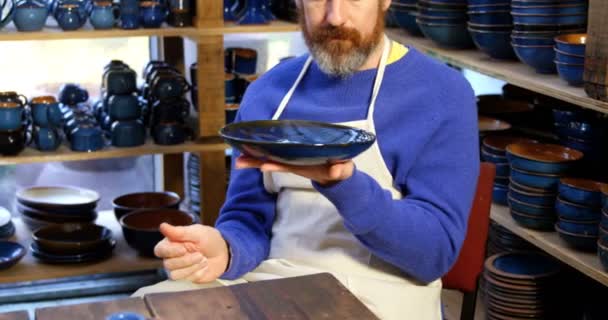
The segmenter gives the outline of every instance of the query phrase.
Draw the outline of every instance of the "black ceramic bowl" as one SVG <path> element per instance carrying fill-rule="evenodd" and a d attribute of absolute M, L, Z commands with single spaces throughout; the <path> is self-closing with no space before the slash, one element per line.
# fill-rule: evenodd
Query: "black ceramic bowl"
<path fill-rule="evenodd" d="M 166 192 L 145 192 L 126 194 L 118 197 L 113 200 L 114 213 L 118 221 L 123 215 L 124 215 L 130 212 L 141 209 L 160 209 L 165 208 L 178 209 L 181 199 L 179 195 L 173 192 L 164 191 Z"/>
<path fill-rule="evenodd" d="M 154 256 L 154 248 L 159 241 L 164 237 L 159 230 L 159 225 L 165 222 L 175 226 L 186 226 L 194 223 L 194 218 L 191 214 L 175 209 L 143 209 L 134 211 L 125 215 L 120 218 L 119 222 L 122 228 L 124 237 L 129 245 L 143 255 L 148 256 Z"/>
<path fill-rule="evenodd" d="M 376 139 L 375 135 L 366 131 L 351 127 L 320 122 L 295 120 L 263 120 L 257 121 L 242 122 L 229 124 L 220 130 L 220 134 L 227 143 L 242 153 L 255 158 L 293 165 L 317 165 L 351 159 L 368 149 Z"/>
<path fill-rule="evenodd" d="M 35 231 L 32 235 L 33 240 L 41 251 L 48 253 L 62 255 L 66 255 L 90 253 L 108 248 L 112 238 L 112 231 L 102 226 L 86 223 L 79 224 L 73 223 L 69 224 L 60 224 L 43 227 Z"/>
<path fill-rule="evenodd" d="M 0 241 L 0 270 L 7 269 L 19 262 L 27 252 L 25 248 L 20 244 L 15 242 L 7 241 Z"/>

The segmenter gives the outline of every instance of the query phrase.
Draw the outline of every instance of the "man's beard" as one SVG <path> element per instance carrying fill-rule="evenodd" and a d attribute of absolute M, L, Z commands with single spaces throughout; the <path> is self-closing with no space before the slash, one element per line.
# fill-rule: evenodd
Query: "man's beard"
<path fill-rule="evenodd" d="M 300 24 L 303 31 L 304 38 L 310 52 L 321 70 L 326 73 L 333 76 L 348 77 L 358 71 L 381 41 L 384 30 L 384 12 L 379 5 L 377 20 L 372 34 L 364 38 L 359 31 L 351 28 L 330 26 L 321 26 L 309 32 L 306 27 L 306 19 L 303 12 L 300 10 Z"/>

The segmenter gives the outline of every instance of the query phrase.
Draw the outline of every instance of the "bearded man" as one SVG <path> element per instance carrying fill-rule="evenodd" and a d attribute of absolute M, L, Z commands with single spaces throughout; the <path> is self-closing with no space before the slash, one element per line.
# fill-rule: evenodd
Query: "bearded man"
<path fill-rule="evenodd" d="M 140 290 L 136 295 L 160 291 L 173 291 L 324 272 L 330 272 L 379 317 L 385 319 L 441 319 L 440 279 L 455 262 L 464 239 L 479 169 L 477 123 L 474 94 L 466 80 L 457 72 L 425 56 L 418 51 L 390 40 L 384 34 L 384 16 L 391 0 L 297 0 L 301 26 L 310 54 L 282 62 L 249 86 L 235 121 L 270 119 L 301 119 L 344 124 L 374 132 L 377 137 L 376 144 L 349 162 L 316 166 L 287 166 L 236 155 L 226 202 L 215 227 L 203 226 L 174 227 L 163 223 L 161 230 L 166 238 L 155 247 L 155 254 L 162 258 L 172 280 Z"/>

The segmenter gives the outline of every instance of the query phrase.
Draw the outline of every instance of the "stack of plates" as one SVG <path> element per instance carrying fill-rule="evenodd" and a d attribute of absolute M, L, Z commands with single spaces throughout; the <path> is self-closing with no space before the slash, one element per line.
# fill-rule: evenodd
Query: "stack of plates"
<path fill-rule="evenodd" d="M 100 198 L 99 194 L 94 191 L 75 187 L 63 186 L 39 186 L 33 187 L 25 188 L 17 192 L 18 210 L 21 214 L 24 223 L 33 231 L 44 226 L 56 224 L 93 222 L 97 217 L 96 206 Z"/>
<path fill-rule="evenodd" d="M 187 187 L 188 191 L 188 196 L 190 200 L 190 209 L 192 212 L 199 213 L 201 212 L 200 201 L 200 166 L 199 155 L 191 153 L 188 158 L 187 163 L 188 183 Z"/>
<path fill-rule="evenodd" d="M 526 319 L 559 319 L 559 307 L 557 290 L 558 286 L 558 276 L 560 272 L 560 264 L 548 256 L 536 253 L 513 252 L 493 255 L 486 260 L 484 275 L 484 295 L 486 302 L 487 319 L 494 320 L 500 320 L 507 319 L 511 320 Z"/>
<path fill-rule="evenodd" d="M 87 223 L 80 224 L 70 224 L 52 225 L 40 228 L 32 234 L 33 242 L 30 248 L 33 256 L 39 260 L 46 263 L 61 264 L 66 264 L 92 262 L 102 260 L 111 256 L 114 247 L 116 243 L 113 239 L 111 230 L 99 225 Z"/>
<path fill-rule="evenodd" d="M 15 232 L 15 227 L 12 221 L 12 218 L 10 212 L 6 209 L 2 207 L 0 207 L 0 239 L 5 239 L 9 238 L 13 236 Z"/>
<path fill-rule="evenodd" d="M 499 253 L 525 251 L 540 251 L 537 248 L 522 238 L 511 232 L 507 229 L 491 221 L 489 232 L 489 238 L 487 248 L 487 255 L 490 256 Z"/>

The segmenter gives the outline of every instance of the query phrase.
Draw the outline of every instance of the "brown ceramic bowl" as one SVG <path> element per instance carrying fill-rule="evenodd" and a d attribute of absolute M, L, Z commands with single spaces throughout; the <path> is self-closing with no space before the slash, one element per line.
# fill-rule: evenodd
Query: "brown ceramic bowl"
<path fill-rule="evenodd" d="M 87 223 L 71 223 L 67 224 L 60 224 L 43 227 L 33 232 L 32 237 L 40 250 L 47 253 L 61 255 L 70 255 L 96 252 L 109 246 L 112 239 L 112 234 L 111 230 L 99 225 Z"/>
<path fill-rule="evenodd" d="M 530 160 L 551 163 L 556 163 L 574 161 L 582 159 L 583 155 L 580 151 L 559 145 L 553 144 L 527 143 L 515 143 L 507 146 L 507 151 L 519 157 Z"/>
<path fill-rule="evenodd" d="M 500 95 L 481 95 L 477 97 L 477 102 L 478 110 L 479 114 L 489 116 L 495 116 L 507 114 L 519 114 L 528 112 L 532 112 L 535 108 L 529 102 L 520 100 L 513 100 L 505 99 Z"/>
<path fill-rule="evenodd" d="M 485 116 L 479 116 L 478 119 L 478 128 L 480 132 L 497 131 L 502 131 L 507 130 L 511 128 L 510 124 L 504 121 L 498 119 Z"/>
<path fill-rule="evenodd" d="M 538 141 L 531 139 L 523 137 L 504 135 L 487 135 L 483 140 L 483 146 L 487 148 L 491 153 L 503 155 L 506 153 L 506 148 L 509 144 L 522 142 L 537 143 Z"/>
<path fill-rule="evenodd" d="M 164 222 L 177 226 L 186 226 L 194 223 L 194 217 L 190 214 L 186 212 L 174 209 L 142 209 L 128 213 L 120 218 L 119 222 L 122 228 L 124 237 L 129 245 L 143 255 L 148 256 L 154 256 L 154 248 L 158 242 L 165 237 L 160 233 L 159 228 L 160 224 Z"/>
<path fill-rule="evenodd" d="M 130 212 L 141 209 L 160 209 L 167 208 L 178 209 L 181 200 L 180 196 L 173 192 L 146 192 L 126 194 L 116 198 L 113 201 L 114 212 L 117 220 L 120 220 L 122 216 Z"/>
<path fill-rule="evenodd" d="M 560 43 L 567 44 L 584 45 L 586 44 L 587 34 L 581 33 L 577 34 L 566 34 L 555 37 L 555 41 Z"/>
<path fill-rule="evenodd" d="M 50 211 L 39 210 L 34 208 L 29 207 L 21 204 L 17 204 L 17 211 L 23 215 L 50 222 L 58 223 L 77 222 L 91 222 L 95 220 L 98 215 L 96 211 L 84 211 L 79 214 L 67 214 L 57 213 Z"/>

